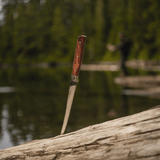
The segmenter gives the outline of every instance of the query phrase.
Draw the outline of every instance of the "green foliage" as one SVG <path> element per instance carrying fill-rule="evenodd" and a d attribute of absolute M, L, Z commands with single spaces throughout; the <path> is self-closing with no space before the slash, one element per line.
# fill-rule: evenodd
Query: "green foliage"
<path fill-rule="evenodd" d="M 53 61 L 56 62 L 66 61 L 71 62 L 73 59 L 73 54 L 75 49 L 76 41 L 79 35 L 85 34 L 87 37 L 87 42 L 85 48 L 84 62 L 90 61 L 109 60 L 115 60 L 119 59 L 118 53 L 113 54 L 108 51 L 106 47 L 107 43 L 115 44 L 119 43 L 118 33 L 121 31 L 125 31 L 126 35 L 133 41 L 133 46 L 131 51 L 130 58 L 149 59 L 159 59 L 160 57 L 159 53 L 160 49 L 159 45 L 160 43 L 160 31 L 159 27 L 160 23 L 160 10 L 159 12 L 160 2 L 157 0 L 100 0 L 93 1 L 89 0 L 79 0 L 75 1 L 71 0 L 36 0 L 27 2 L 23 0 L 19 1 L 13 0 L 9 0 L 3 8 L 2 12 L 4 12 L 4 22 L 0 29 L 0 62 L 23 63 L 36 62 L 40 62 L 44 61 L 49 62 Z"/>

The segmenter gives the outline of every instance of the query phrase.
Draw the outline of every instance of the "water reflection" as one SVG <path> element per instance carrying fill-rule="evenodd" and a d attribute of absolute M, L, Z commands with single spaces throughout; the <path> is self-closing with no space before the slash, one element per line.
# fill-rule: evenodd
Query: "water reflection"
<path fill-rule="evenodd" d="M 3 108 L 2 113 L 1 122 L 0 137 L 1 141 L 0 142 L 1 146 L 0 144 L 0 149 L 11 147 L 13 146 L 12 142 L 11 141 L 10 136 L 7 129 L 8 123 L 8 107 L 6 103 L 2 108 Z"/>
<path fill-rule="evenodd" d="M 34 139 L 38 139 L 52 137 L 58 135 L 60 132 L 66 105 L 70 80 L 71 68 L 48 68 L 44 69 L 40 68 L 31 68 L 7 69 L 1 70 L 0 79 L 0 86 L 13 86 L 16 88 L 16 92 L 0 94 L 0 119 L 1 123 L 0 138 L 0 147 L 1 149 L 13 146 Z M 122 95 L 122 88 L 114 83 L 114 78 L 118 76 L 119 72 L 96 72 L 80 71 L 80 81 L 77 87 L 69 121 L 66 132 L 70 132 L 91 125 L 103 122 L 108 120 L 142 111 L 159 104 L 159 100 L 152 99 L 132 96 Z"/>

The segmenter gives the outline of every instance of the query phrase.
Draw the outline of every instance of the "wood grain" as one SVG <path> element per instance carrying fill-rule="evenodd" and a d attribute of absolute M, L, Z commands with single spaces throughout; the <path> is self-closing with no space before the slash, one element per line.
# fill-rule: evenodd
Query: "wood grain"
<path fill-rule="evenodd" d="M 9 159 L 16 160 L 54 160 L 117 160 L 156 160 L 160 159 L 160 106 L 156 107 L 146 111 L 125 117 L 87 127 L 72 133 L 62 135 L 48 139 L 36 140 L 14 147 L 3 150 L 0 151 L 0 159 L 3 160 Z"/>

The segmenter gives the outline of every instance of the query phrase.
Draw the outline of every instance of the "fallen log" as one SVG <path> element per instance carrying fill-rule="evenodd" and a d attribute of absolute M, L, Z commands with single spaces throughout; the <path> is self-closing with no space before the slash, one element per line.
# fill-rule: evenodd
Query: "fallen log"
<path fill-rule="evenodd" d="M 131 59 L 133 60 L 126 61 L 125 65 L 128 67 L 130 67 L 136 69 L 140 69 L 148 71 L 160 71 L 160 65 L 159 61 L 149 61 L 141 60 L 137 60 Z"/>
<path fill-rule="evenodd" d="M 81 69 L 81 70 L 86 71 L 118 71 L 119 70 L 119 66 L 115 64 L 108 64 L 110 65 L 106 64 L 82 64 Z"/>
<path fill-rule="evenodd" d="M 0 151 L 0 159 L 3 160 L 9 159 L 14 160 L 71 160 L 128 160 L 151 160 L 160 159 L 160 106 L 151 109 L 143 112 L 113 120 L 99 124 L 93 125 L 71 133 L 57 136 L 52 138 L 39 140 L 34 140 L 11 148 L 5 149 Z"/>
<path fill-rule="evenodd" d="M 159 99 L 160 97 L 160 86 L 159 88 L 160 80 L 160 76 L 125 76 L 123 77 L 116 77 L 114 80 L 115 83 L 120 85 L 123 86 L 124 88 L 122 92 L 123 92 L 124 95 L 131 95 L 142 96 L 146 96 L 151 98 L 155 98 Z M 131 87 L 136 89 L 126 89 L 125 87 Z"/>
<path fill-rule="evenodd" d="M 114 80 L 115 83 L 126 87 L 141 88 L 153 88 L 157 87 L 155 88 L 159 87 L 160 81 L 160 76 L 126 76 L 122 77 L 116 77 Z"/>

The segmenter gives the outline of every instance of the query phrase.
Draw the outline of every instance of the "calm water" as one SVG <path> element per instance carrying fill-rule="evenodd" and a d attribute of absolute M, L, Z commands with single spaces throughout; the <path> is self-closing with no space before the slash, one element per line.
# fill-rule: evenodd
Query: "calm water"
<path fill-rule="evenodd" d="M 35 139 L 39 139 L 51 137 L 58 135 L 60 132 L 63 120 L 67 99 L 71 72 L 71 68 L 49 68 L 45 69 L 39 68 L 30 68 L 8 69 L 0 70 L 0 149 L 4 149 Z M 76 91 L 74 100 L 68 125 L 66 132 L 71 132 L 87 126 L 99 123 L 127 115 L 133 114 L 147 109 L 160 104 L 160 100 L 142 97 L 132 96 L 126 96 L 121 94 L 123 87 L 114 84 L 114 78 L 120 74 L 117 72 L 95 72 L 81 71 L 78 85 Z M 13 87 L 15 88 L 8 88 Z"/>

